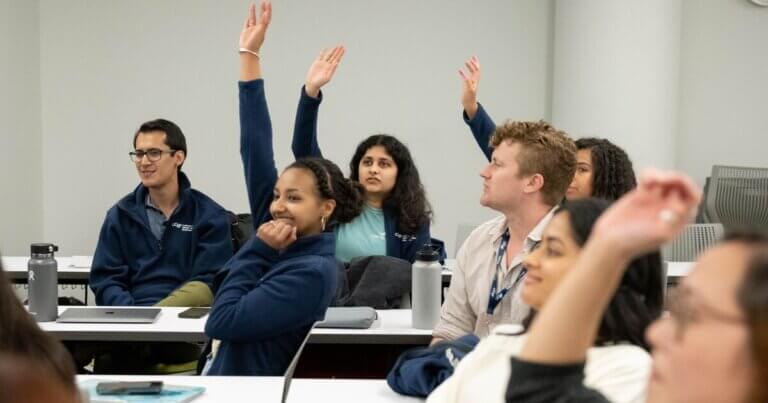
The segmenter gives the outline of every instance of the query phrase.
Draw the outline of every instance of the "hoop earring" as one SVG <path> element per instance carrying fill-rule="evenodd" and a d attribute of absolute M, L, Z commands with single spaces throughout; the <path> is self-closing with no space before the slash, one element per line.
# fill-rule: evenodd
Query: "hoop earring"
<path fill-rule="evenodd" d="M 321 220 L 321 231 L 325 231 L 326 225 L 326 220 L 325 216 L 322 216 L 320 222 Z"/>

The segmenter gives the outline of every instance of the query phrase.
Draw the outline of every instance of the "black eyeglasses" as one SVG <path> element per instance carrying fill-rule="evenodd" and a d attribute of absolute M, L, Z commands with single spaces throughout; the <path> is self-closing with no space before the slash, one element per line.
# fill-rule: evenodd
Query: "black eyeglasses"
<path fill-rule="evenodd" d="M 694 304 L 691 299 L 689 290 L 681 289 L 674 293 L 669 303 L 669 317 L 675 322 L 677 336 L 682 337 L 686 330 L 692 323 L 696 323 L 705 318 L 717 322 L 733 325 L 742 325 L 746 322 L 743 317 L 729 313 L 723 312 L 702 302 Z"/>
<path fill-rule="evenodd" d="M 177 150 L 166 150 L 154 149 L 150 149 L 145 151 L 141 150 L 134 151 L 129 153 L 131 160 L 136 163 L 140 162 L 146 155 L 150 162 L 155 162 L 161 159 L 163 153 L 167 153 L 173 155 Z"/>

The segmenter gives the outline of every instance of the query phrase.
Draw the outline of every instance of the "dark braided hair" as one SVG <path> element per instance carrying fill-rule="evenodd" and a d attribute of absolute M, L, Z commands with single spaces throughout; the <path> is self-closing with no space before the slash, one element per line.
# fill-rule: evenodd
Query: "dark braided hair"
<path fill-rule="evenodd" d="M 378 134 L 369 137 L 359 144 L 350 163 L 350 178 L 356 182 L 359 182 L 359 165 L 366 152 L 374 146 L 382 146 L 393 159 L 398 171 L 394 187 L 383 202 L 383 206 L 396 212 L 398 217 L 397 230 L 403 233 L 414 234 L 422 227 L 428 224 L 432 217 L 432 209 L 427 199 L 425 190 L 420 179 L 419 174 L 408 149 L 404 144 L 392 136 L 384 134 Z"/>
<path fill-rule="evenodd" d="M 623 195 L 636 187 L 636 180 L 631 160 L 625 151 L 608 140 L 596 138 L 582 138 L 575 141 L 578 150 L 590 149 L 593 168 L 593 174 L 592 197 L 602 198 L 611 201 L 615 201 Z"/>
<path fill-rule="evenodd" d="M 321 158 L 301 158 L 290 165 L 285 169 L 296 168 L 303 169 L 313 174 L 319 195 L 325 199 L 331 199 L 336 201 L 336 206 L 328 221 L 327 230 L 331 229 L 336 223 L 348 223 L 362 212 L 364 201 L 364 187 L 360 184 L 345 178 L 338 166 L 329 160 Z"/>

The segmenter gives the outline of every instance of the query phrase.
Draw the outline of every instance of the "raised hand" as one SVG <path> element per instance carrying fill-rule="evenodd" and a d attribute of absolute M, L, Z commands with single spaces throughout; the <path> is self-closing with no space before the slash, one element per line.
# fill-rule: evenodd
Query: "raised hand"
<path fill-rule="evenodd" d="M 282 222 L 273 220 L 266 222 L 259 227 L 257 231 L 257 237 L 274 249 L 279 250 L 285 249 L 297 239 L 296 227 Z"/>
<path fill-rule="evenodd" d="M 246 49 L 252 52 L 258 53 L 263 43 L 267 29 L 271 20 L 272 12 L 271 2 L 268 0 L 262 0 L 260 6 L 260 14 L 258 20 L 256 14 L 256 8 L 254 4 L 250 4 L 248 17 L 246 18 L 243 29 L 240 35 L 239 44 L 240 48 Z"/>
<path fill-rule="evenodd" d="M 659 248 L 662 244 L 671 240 L 680 233 L 693 216 L 701 199 L 701 192 L 689 177 L 671 172 L 649 171 L 641 176 L 638 187 L 615 202 L 596 222 L 591 238 L 627 257 L 634 257 Z"/>
<path fill-rule="evenodd" d="M 329 49 L 324 49 L 311 65 L 307 73 L 305 81 L 305 91 L 310 97 L 317 98 L 321 87 L 330 82 L 345 52 L 344 46 L 336 46 L 335 48 Z"/>
<path fill-rule="evenodd" d="M 473 119 L 478 108 L 477 98 L 477 94 L 480 78 L 480 68 L 479 59 L 475 56 L 465 62 L 466 72 L 460 68 L 459 73 L 462 79 L 462 104 L 469 119 Z"/>

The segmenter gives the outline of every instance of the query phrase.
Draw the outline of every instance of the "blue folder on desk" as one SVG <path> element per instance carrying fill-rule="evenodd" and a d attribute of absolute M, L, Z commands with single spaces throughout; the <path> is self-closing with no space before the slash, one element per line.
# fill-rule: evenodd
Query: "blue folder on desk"
<path fill-rule="evenodd" d="M 92 379 L 79 383 L 79 388 L 87 391 L 91 402 L 131 402 L 166 403 L 181 403 L 190 402 L 200 395 L 205 391 L 204 387 L 181 386 L 175 385 L 163 385 L 162 393 L 149 395 L 132 395 L 128 394 L 122 395 L 101 395 L 97 393 L 97 384 L 101 382 L 109 382 L 108 379 L 101 380 L 97 379 Z"/>

